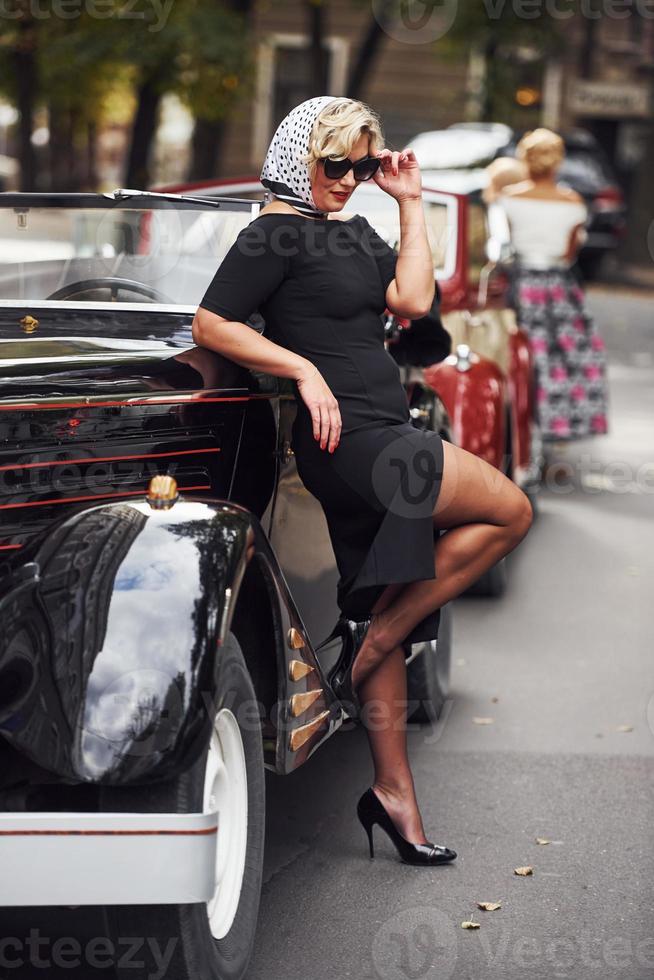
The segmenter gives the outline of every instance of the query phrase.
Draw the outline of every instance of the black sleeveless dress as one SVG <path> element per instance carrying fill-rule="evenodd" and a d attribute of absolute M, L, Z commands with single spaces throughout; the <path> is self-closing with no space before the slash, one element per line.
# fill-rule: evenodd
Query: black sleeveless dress
<path fill-rule="evenodd" d="M 259 216 L 239 233 L 198 305 L 231 320 L 245 322 L 257 310 L 265 320 L 264 336 L 316 364 L 339 404 L 342 423 L 340 442 L 332 454 L 313 437 L 311 416 L 293 381 L 297 411 L 291 434 L 299 477 L 323 507 L 340 576 L 336 599 L 343 614 L 358 621 L 365 618 L 387 584 L 435 578 L 433 511 L 441 484 L 443 461 L 442 439 L 437 432 L 415 429 L 410 420 L 408 401 L 396 362 L 384 346 L 385 291 L 394 277 L 397 256 L 361 214 L 346 221 L 270 212 Z M 407 639 L 412 642 L 437 637 L 438 610 L 419 622 Z"/>

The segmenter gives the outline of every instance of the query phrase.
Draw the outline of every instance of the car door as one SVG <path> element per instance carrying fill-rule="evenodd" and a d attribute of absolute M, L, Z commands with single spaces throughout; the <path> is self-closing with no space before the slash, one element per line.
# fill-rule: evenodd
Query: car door
<path fill-rule="evenodd" d="M 294 455 L 291 448 L 291 431 L 297 408 L 290 379 L 280 378 L 278 446 L 278 473 L 277 490 L 273 507 L 269 538 L 311 640 L 314 646 L 328 635 L 340 613 L 336 601 L 338 571 L 325 517 L 320 503 L 305 487 L 298 473 Z"/>

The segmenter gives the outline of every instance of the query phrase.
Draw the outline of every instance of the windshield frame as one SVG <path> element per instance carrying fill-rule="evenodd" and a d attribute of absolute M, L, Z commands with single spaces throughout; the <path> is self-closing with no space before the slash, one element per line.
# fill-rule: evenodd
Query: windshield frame
<path fill-rule="evenodd" d="M 74 192 L 0 192 L 0 212 L 13 210 L 14 214 L 29 213 L 30 209 L 89 210 L 170 210 L 172 203 L 181 211 L 205 211 L 209 213 L 218 211 L 248 213 L 250 222 L 256 218 L 265 202 L 232 196 L 215 195 L 209 196 L 147 191 L 119 188 L 113 191 L 101 193 Z M 194 315 L 198 304 L 182 304 L 98 301 L 93 300 L 0 298 L 0 309 L 78 311 L 86 310 L 148 313 L 160 315 L 164 313 L 183 316 Z"/>
<path fill-rule="evenodd" d="M 168 208 L 170 202 L 179 204 L 182 210 L 198 210 L 198 204 L 206 206 L 207 210 L 217 210 L 242 211 L 255 206 L 255 217 L 259 210 L 261 202 L 240 198 L 221 196 L 207 197 L 200 195 L 165 193 L 120 189 L 110 192 L 101 193 L 33 192 L 0 191 L 0 208 L 12 208 L 19 211 L 28 210 L 32 208 L 109 209 L 118 206 L 122 209 L 161 209 Z"/>

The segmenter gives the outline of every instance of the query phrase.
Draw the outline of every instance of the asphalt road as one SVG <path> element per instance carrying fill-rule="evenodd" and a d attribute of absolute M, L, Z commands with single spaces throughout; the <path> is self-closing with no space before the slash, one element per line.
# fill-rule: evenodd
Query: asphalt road
<path fill-rule="evenodd" d="M 448 980 L 571 978 L 575 980 L 641 980 L 654 977 L 654 585 L 654 297 L 639 292 L 592 290 L 588 298 L 610 350 L 610 435 L 570 446 L 555 455 L 540 498 L 539 515 L 523 544 L 509 557 L 509 589 L 501 600 L 465 597 L 456 601 L 452 689 L 442 722 L 409 730 L 410 755 L 427 836 L 458 850 L 454 864 L 431 869 L 402 865 L 384 832 L 375 827 L 375 860 L 369 860 L 367 840 L 355 814 L 355 802 L 373 776 L 364 729 L 350 725 L 327 742 L 301 770 L 286 778 L 267 773 L 267 852 L 257 945 L 248 980 Z M 477 901 L 502 902 L 498 911 L 480 911 Z M 515 867 L 533 866 L 532 876 L 517 877 Z M 481 928 L 464 931 L 461 923 L 472 918 Z M 475 724 L 474 717 L 493 718 L 490 724 Z"/>

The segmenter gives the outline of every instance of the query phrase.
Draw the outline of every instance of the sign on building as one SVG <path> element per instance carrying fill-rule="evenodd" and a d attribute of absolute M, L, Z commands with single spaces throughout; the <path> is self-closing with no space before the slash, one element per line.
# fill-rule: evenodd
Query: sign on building
<path fill-rule="evenodd" d="M 572 82 L 568 90 L 568 106 L 571 111 L 582 116 L 593 116 L 607 118 L 631 118 L 648 117 L 650 110 L 650 94 L 648 84 L 592 81 L 578 79 Z"/>

